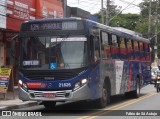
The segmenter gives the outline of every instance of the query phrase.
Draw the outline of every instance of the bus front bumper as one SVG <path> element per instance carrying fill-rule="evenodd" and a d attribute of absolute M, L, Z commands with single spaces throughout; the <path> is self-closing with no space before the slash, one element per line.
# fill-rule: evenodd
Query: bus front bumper
<path fill-rule="evenodd" d="M 70 90 L 54 91 L 42 91 L 30 90 L 26 91 L 21 87 L 20 87 L 18 92 L 19 96 L 19 100 L 20 99 L 24 101 L 28 101 L 30 100 L 37 101 L 54 101 L 58 102 L 65 101 L 75 101 L 86 100 L 91 98 L 90 91 L 89 87 L 86 85 L 85 85 L 80 88 L 74 91 Z"/>

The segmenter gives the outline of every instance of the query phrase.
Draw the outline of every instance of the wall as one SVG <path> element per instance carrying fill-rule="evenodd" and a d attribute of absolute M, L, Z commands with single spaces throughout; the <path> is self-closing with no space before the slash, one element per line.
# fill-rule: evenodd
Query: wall
<path fill-rule="evenodd" d="M 9 29 L 16 31 L 19 31 L 21 23 L 25 21 L 32 20 L 33 20 L 36 18 L 49 18 L 47 17 L 57 18 L 57 17 L 59 18 L 64 16 L 63 7 L 65 6 L 66 0 L 63 0 L 63 2 L 60 1 L 62 0 L 0 0 L 0 28 Z M 63 3 L 64 2 L 64 5 Z"/>
<path fill-rule="evenodd" d="M 0 43 L 0 67 L 3 66 L 4 66 L 4 45 L 1 41 Z"/>
<path fill-rule="evenodd" d="M 0 0 L 0 28 L 4 28 L 5 30 L 6 26 L 6 7 L 5 7 L 7 2 L 5 1 L 7 0 Z"/>
<path fill-rule="evenodd" d="M 35 8 L 36 10 L 35 5 L 36 7 L 35 3 L 36 4 L 35 0 L 8 0 L 7 3 L 7 29 L 11 29 L 17 31 L 19 31 L 21 23 L 24 21 L 33 20 L 35 19 L 35 12 L 36 12 Z"/>
<path fill-rule="evenodd" d="M 63 17 L 63 5 L 61 1 L 57 0 L 37 0 L 36 7 L 37 8 L 36 17 L 38 19 L 43 17 L 44 18 L 52 18 L 50 17 L 54 18 L 58 18 L 56 17 L 60 18 Z"/>

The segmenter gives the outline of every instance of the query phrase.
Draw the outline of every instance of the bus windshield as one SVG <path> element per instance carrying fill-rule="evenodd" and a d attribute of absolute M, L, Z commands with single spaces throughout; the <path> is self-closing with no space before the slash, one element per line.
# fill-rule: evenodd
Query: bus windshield
<path fill-rule="evenodd" d="M 68 69 L 79 68 L 84 67 L 88 65 L 87 50 L 87 38 L 83 36 L 73 37 L 55 36 L 57 37 L 30 37 L 24 38 L 20 41 L 22 41 L 22 48 L 21 52 L 22 52 L 21 66 L 24 68 L 32 70 L 38 69 L 47 70 L 54 70 L 62 68 L 63 69 Z"/>

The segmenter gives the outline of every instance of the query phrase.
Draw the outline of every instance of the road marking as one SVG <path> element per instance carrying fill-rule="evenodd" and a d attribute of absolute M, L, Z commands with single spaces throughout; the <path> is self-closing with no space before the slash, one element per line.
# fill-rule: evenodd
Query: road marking
<path fill-rule="evenodd" d="M 114 107 L 105 108 L 102 110 L 92 113 L 87 116 L 83 116 L 83 117 L 77 119 L 93 119 L 101 115 L 109 113 L 115 110 L 118 110 L 119 109 L 127 106 L 140 101 L 144 99 L 148 98 L 158 93 L 154 92 L 151 92 L 153 93 L 150 93 L 137 99 L 133 99 L 120 104 L 113 106 Z M 96 115 L 98 116 L 95 116 Z"/>

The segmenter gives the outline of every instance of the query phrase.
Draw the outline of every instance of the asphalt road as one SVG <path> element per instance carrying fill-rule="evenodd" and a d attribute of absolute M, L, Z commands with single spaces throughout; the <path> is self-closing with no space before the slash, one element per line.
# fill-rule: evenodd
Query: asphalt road
<path fill-rule="evenodd" d="M 156 90 L 153 85 L 149 85 L 141 89 L 141 94 L 139 98 L 137 99 L 126 99 L 123 95 L 113 96 L 111 99 L 111 104 L 110 104 L 103 109 L 98 109 L 94 108 L 94 104 L 93 103 L 83 102 L 74 103 L 62 104 L 58 104 L 55 109 L 56 110 L 49 111 L 45 109 L 43 105 L 35 106 L 27 108 L 20 109 L 17 111 L 23 111 L 38 112 L 42 113 L 42 117 L 40 118 L 43 118 L 43 116 L 47 116 L 47 118 L 54 118 L 75 119 L 90 119 L 99 118 L 116 119 L 114 118 L 123 119 L 148 119 L 156 119 L 160 118 L 160 93 L 157 93 Z M 159 117 L 157 116 L 158 114 L 159 116 Z M 14 118 L 17 119 L 17 118 L 18 117 Z"/>

